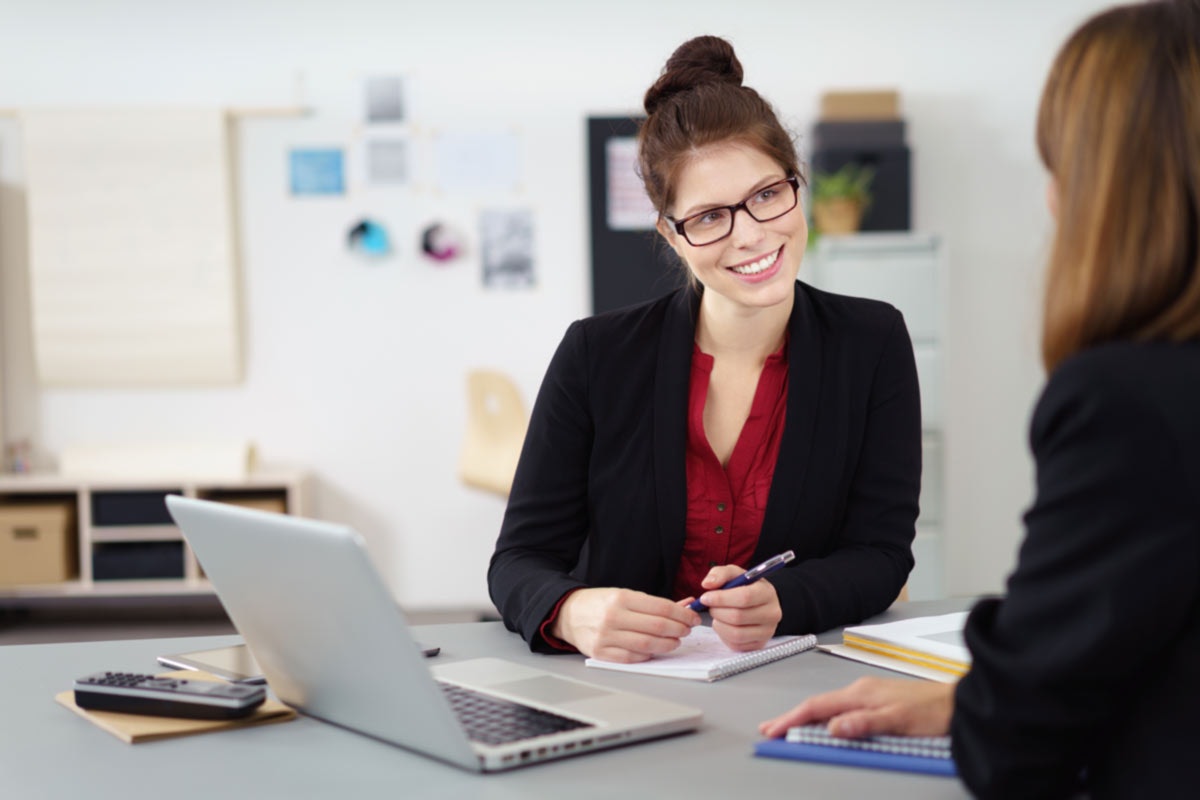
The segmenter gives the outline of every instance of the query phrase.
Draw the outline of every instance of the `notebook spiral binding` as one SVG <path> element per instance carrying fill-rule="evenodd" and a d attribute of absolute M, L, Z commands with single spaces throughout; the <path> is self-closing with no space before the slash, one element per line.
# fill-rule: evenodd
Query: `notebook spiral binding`
<path fill-rule="evenodd" d="M 831 735 L 822 723 L 789 728 L 786 737 L 787 742 L 818 745 L 929 758 L 951 759 L 950 736 L 914 737 L 881 735 L 859 739 L 842 738 Z"/>
<path fill-rule="evenodd" d="M 749 652 L 721 663 L 717 678 L 728 677 L 780 659 L 792 654 L 806 651 L 815 647 L 817 643 L 816 635 L 808 634 L 776 646 Z"/>

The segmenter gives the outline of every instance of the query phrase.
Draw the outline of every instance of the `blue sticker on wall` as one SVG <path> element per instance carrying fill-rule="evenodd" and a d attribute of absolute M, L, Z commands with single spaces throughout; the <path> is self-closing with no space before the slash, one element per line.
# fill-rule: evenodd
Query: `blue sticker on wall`
<path fill-rule="evenodd" d="M 343 150 L 334 148 L 325 149 L 292 149 L 289 154 L 290 178 L 290 187 L 292 195 L 341 195 L 345 190 Z"/>

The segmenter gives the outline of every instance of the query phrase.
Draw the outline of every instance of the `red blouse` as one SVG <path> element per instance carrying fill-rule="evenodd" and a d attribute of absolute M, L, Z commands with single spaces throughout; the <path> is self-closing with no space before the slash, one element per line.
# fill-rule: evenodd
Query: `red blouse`
<path fill-rule="evenodd" d="M 703 416 L 714 359 L 694 346 L 689 386 L 687 447 L 685 457 L 688 498 L 685 543 L 673 591 L 674 600 L 702 594 L 701 580 L 714 565 L 735 564 L 747 568 L 757 545 L 785 422 L 788 373 L 785 343 L 765 361 L 748 417 L 740 433 L 727 467 L 722 466 L 709 444 L 703 426 Z M 558 603 L 539 629 L 543 639 L 557 649 L 576 649 L 551 635 L 549 631 L 570 591 Z"/>
<path fill-rule="evenodd" d="M 713 566 L 731 564 L 748 567 L 758 542 L 785 421 L 788 373 L 785 342 L 764 364 L 749 414 L 726 466 L 722 466 L 708 442 L 703 425 L 703 416 L 714 359 L 696 347 L 693 354 L 689 392 L 686 473 L 688 500 L 685 543 L 673 590 L 674 598 L 697 597 L 703 592 L 701 581 Z"/>

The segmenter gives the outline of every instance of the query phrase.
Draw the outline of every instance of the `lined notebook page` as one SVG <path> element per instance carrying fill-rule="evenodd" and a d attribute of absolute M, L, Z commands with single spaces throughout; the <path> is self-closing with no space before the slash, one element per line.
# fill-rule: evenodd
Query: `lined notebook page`
<path fill-rule="evenodd" d="M 650 675 L 707 681 L 715 681 L 815 647 L 817 638 L 813 635 L 795 636 L 782 636 L 771 638 L 763 649 L 749 652 L 738 652 L 725 645 L 711 627 L 697 625 L 682 642 L 680 647 L 671 653 L 655 657 L 649 661 L 632 664 L 619 663 L 590 658 L 585 661 L 587 666 Z"/>

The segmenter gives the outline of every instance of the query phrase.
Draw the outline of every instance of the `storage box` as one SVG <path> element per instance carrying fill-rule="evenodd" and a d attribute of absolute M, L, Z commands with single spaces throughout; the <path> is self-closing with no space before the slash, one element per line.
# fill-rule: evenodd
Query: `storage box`
<path fill-rule="evenodd" d="M 286 500 L 284 494 L 277 493 L 252 493 L 236 494 L 232 493 L 216 495 L 210 498 L 219 502 L 245 508 L 283 514 L 287 513 Z"/>
<path fill-rule="evenodd" d="M 181 579 L 185 576 L 184 545 L 183 541 L 132 541 L 128 542 L 106 542 L 94 544 L 92 551 L 93 577 L 95 581 L 154 579 Z"/>
<path fill-rule="evenodd" d="M 92 494 L 92 523 L 96 526 L 169 525 L 173 524 L 164 500 L 168 494 L 181 494 L 181 489 L 150 491 L 130 491 L 94 490 Z"/>
<path fill-rule="evenodd" d="M 833 91 L 824 93 L 820 99 L 820 118 L 825 121 L 843 120 L 894 119 L 899 117 L 899 93 L 895 90 L 868 90 L 866 91 Z"/>
<path fill-rule="evenodd" d="M 819 121 L 813 126 L 812 149 L 882 148 L 901 147 L 905 146 L 905 134 L 906 124 L 904 120 L 890 120 Z"/>
<path fill-rule="evenodd" d="M 76 574 L 77 555 L 75 538 L 73 534 L 73 510 L 68 504 L 48 503 L 42 504 L 0 504 L 0 586 L 55 583 L 72 579 Z"/>

